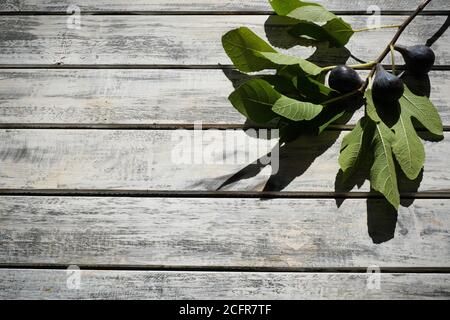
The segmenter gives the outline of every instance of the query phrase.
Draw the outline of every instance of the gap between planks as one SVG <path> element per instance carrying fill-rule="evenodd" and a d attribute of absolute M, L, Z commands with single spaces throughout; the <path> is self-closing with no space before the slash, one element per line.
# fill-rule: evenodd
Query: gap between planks
<path fill-rule="evenodd" d="M 0 123 L 0 129 L 11 129 L 56 130 L 88 129 L 89 130 L 179 130 L 177 129 L 191 130 L 195 130 L 195 124 L 187 123 L 183 124 L 119 124 L 101 124 L 79 123 L 66 124 L 48 123 Z M 201 130 L 237 130 L 260 129 L 277 129 L 274 127 L 260 125 L 232 124 L 202 124 Z M 356 125 L 331 125 L 326 128 L 327 131 L 351 131 Z M 443 131 L 446 132 L 450 131 L 450 125 L 443 126 Z M 421 128 L 416 128 L 417 131 L 425 132 L 428 130 Z"/>
<path fill-rule="evenodd" d="M 0 64 L 0 69 L 148 69 L 150 70 L 155 69 L 157 70 L 162 69 L 187 70 L 194 69 L 207 70 L 211 69 L 216 70 L 223 70 L 236 69 L 234 65 L 224 64 L 203 64 L 205 65 L 197 64 L 67 64 L 57 63 L 55 64 Z M 450 71 L 450 65 L 437 65 L 432 67 L 432 71 Z M 405 70 L 404 66 L 400 65 L 395 67 L 399 71 Z M 392 69 L 392 65 L 383 65 L 385 69 L 390 70 Z M 358 70 L 370 70 L 370 68 L 362 68 Z"/>
<path fill-rule="evenodd" d="M 254 191 L 180 191 L 158 190 L 142 190 L 108 189 L 0 189 L 0 196 L 65 196 L 72 197 L 76 196 L 91 197 L 126 197 L 179 198 L 255 198 L 274 199 L 278 198 L 293 199 L 382 199 L 382 196 L 373 192 L 306 192 L 284 191 L 264 192 Z M 400 193 L 401 199 L 450 199 L 450 190 L 445 191 L 433 192 L 418 192 Z"/>
<path fill-rule="evenodd" d="M 254 11 L 250 10 L 230 11 L 198 11 L 194 10 L 174 11 L 125 11 L 121 10 L 97 11 L 82 10 L 79 15 L 137 15 L 160 16 L 169 15 L 167 16 L 190 15 L 201 15 L 199 16 L 209 15 L 276 15 L 272 10 L 260 10 Z M 19 11 L 15 12 L 11 11 L 0 11 L 0 15 L 9 16 L 31 16 L 36 15 L 40 16 L 55 15 L 71 15 L 74 13 L 68 13 L 64 11 L 57 11 L 53 12 L 49 11 Z M 337 15 L 373 15 L 373 13 L 359 10 L 332 10 L 331 12 Z M 383 10 L 378 14 L 383 16 L 398 15 L 410 16 L 415 10 Z M 450 10 L 428 10 L 420 13 L 419 15 L 423 15 L 432 16 L 432 15 L 443 16 L 450 14 Z"/>
<path fill-rule="evenodd" d="M 104 264 L 76 264 L 81 270 L 128 271 L 153 271 L 176 272 L 224 272 L 255 273 L 259 272 L 294 273 L 368 273 L 367 268 L 355 267 L 309 267 L 305 268 L 287 267 L 253 267 L 231 266 L 197 266 L 143 265 L 126 265 Z M 402 273 L 425 274 L 429 273 L 442 274 L 450 274 L 450 267 L 381 267 L 379 273 Z M 66 269 L 73 265 L 52 263 L 48 264 L 29 263 L 13 264 L 8 264 L 0 263 L 0 269 L 50 270 L 49 269 L 57 270 Z"/>

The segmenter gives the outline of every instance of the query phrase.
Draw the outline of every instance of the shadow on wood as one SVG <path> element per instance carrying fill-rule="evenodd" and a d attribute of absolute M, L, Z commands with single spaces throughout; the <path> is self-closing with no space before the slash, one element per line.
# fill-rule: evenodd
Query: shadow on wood
<path fill-rule="evenodd" d="M 262 169 L 270 164 L 264 164 L 263 158 L 269 157 L 276 152 L 279 154 L 277 164 L 271 163 L 272 172 L 262 191 L 281 191 L 287 187 L 292 181 L 303 174 L 311 165 L 317 157 L 321 155 L 335 143 L 340 134 L 340 131 L 329 131 L 319 136 L 312 134 L 303 134 L 295 140 L 281 145 L 277 144 L 272 151 L 260 159 L 255 163 L 250 164 L 237 172 L 220 185 L 217 191 L 242 179 L 248 179 L 255 176 L 260 173 Z M 276 159 L 278 157 L 272 157 L 272 160 Z"/>
<path fill-rule="evenodd" d="M 386 242 L 394 238 L 397 219 L 397 211 L 385 198 L 369 198 L 367 201 L 367 222 L 369 235 L 375 244 Z M 335 190 L 338 192 L 350 192 L 356 185 L 359 189 L 370 176 L 370 167 L 372 164 L 372 159 L 366 159 L 361 165 L 355 174 L 345 179 L 341 169 L 337 174 L 335 182 Z M 400 194 L 417 192 L 423 177 L 423 169 L 415 180 L 410 180 L 405 176 L 400 167 L 396 165 L 397 178 L 398 182 L 398 186 Z M 401 198 L 401 205 L 405 207 L 411 206 L 414 202 L 414 198 Z M 337 207 L 340 207 L 345 200 L 342 198 L 336 198 Z"/>
<path fill-rule="evenodd" d="M 383 199 L 367 199 L 367 219 L 368 233 L 372 240 L 376 244 L 380 244 L 388 241 L 394 238 L 398 214 L 396 210 L 387 200 Z"/>

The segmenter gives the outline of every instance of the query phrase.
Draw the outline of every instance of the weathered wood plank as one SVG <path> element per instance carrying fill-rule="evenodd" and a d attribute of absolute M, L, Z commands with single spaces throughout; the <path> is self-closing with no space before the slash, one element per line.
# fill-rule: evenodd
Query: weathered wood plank
<path fill-rule="evenodd" d="M 148 131 L 128 130 L 0 130 L 0 188 L 31 188 L 90 189 L 189 190 L 215 190 L 221 186 L 223 190 L 247 190 L 331 191 L 342 188 L 339 183 L 335 186 L 338 169 L 337 158 L 343 133 L 331 131 L 318 137 L 304 136 L 293 143 L 280 148 L 279 172 L 270 178 L 271 172 L 277 168 L 277 162 L 273 161 L 273 168 L 249 165 L 259 157 L 267 154 L 276 143 L 276 139 L 268 141 L 248 136 L 251 132 L 236 130 L 206 130 L 202 131 L 168 130 L 154 130 Z M 450 191 L 448 164 L 449 141 L 446 133 L 447 139 L 439 143 L 425 142 L 427 157 L 423 178 L 418 191 Z M 415 191 L 418 183 L 410 184 L 400 181 L 400 186 L 406 191 Z M 228 179 L 240 171 L 240 178 L 231 183 Z M 365 191 L 369 190 L 367 181 L 360 189 Z M 227 180 L 230 184 L 223 186 Z"/>
<path fill-rule="evenodd" d="M 30 197 L 0 197 L 0 237 L 2 241 L 0 248 L 0 262 L 6 264 L 116 265 L 127 266 L 215 267 L 316 268 L 366 268 L 370 265 L 398 268 L 417 268 L 448 267 L 450 263 L 450 220 L 448 216 L 449 200 L 416 200 L 407 208 L 401 208 L 397 216 L 382 200 L 346 199 L 338 209 L 335 199 L 268 199 L 188 198 Z M 389 241 L 380 245 L 374 243 Z"/>
<path fill-rule="evenodd" d="M 233 84 L 237 85 L 247 78 L 231 70 L 70 70 L 0 70 L 0 123 L 72 124 L 76 123 L 95 124 L 191 124 L 199 120 L 206 124 L 229 124 L 242 125 L 246 119 L 232 107 L 227 97 L 233 90 Z M 450 91 L 450 72 L 434 71 L 430 73 L 431 97 L 439 111 L 445 125 L 450 125 Z M 358 111 L 348 124 L 353 124 L 363 113 Z M 362 72 L 363 76 L 368 72 Z"/>
<path fill-rule="evenodd" d="M 65 270 L 37 270 L 3 269 L 0 273 L 0 298 L 5 299 L 448 299 L 450 295 L 450 276 L 446 274 L 412 274 L 408 273 L 392 274 L 381 274 L 381 287 L 377 289 L 370 285 L 371 275 L 362 273 L 268 273 L 214 272 L 174 272 L 152 271 L 122 271 L 82 270 L 79 290 L 67 285 L 70 274 Z"/>
<path fill-rule="evenodd" d="M 82 11 L 187 11 L 191 10 L 200 11 L 225 11 L 229 12 L 250 11 L 271 11 L 271 8 L 267 0 L 235 1 L 237 0 L 192 0 L 187 2 L 179 0 L 137 0 L 132 1 L 116 0 L 98 0 L 94 2 L 87 0 L 79 0 L 76 2 Z M 325 6 L 330 10 L 353 11 L 366 11 L 369 6 L 374 5 L 378 6 L 383 10 L 414 10 L 420 2 L 419 0 L 402 0 L 398 1 L 382 0 L 353 0 L 344 2 L 340 0 L 310 0 L 310 2 L 317 2 Z M 70 1 L 41 0 L 37 2 L 34 0 L 7 0 L 0 3 L 0 10 L 11 12 L 21 11 L 60 12 L 66 12 L 68 6 L 74 4 Z M 428 6 L 427 10 L 450 10 L 447 0 L 435 0 Z"/>
<path fill-rule="evenodd" d="M 230 60 L 226 56 L 221 44 L 221 36 L 231 29 L 246 25 L 261 36 L 265 35 L 265 24 L 267 16 L 132 16 L 111 15 L 113 16 L 83 16 L 80 29 L 68 29 L 66 16 L 3 16 L 0 25 L 1 32 L 0 45 L 0 64 L 103 64 L 152 65 L 159 64 L 206 65 L 229 64 Z M 388 43 L 396 31 L 393 29 L 382 29 L 368 33 L 357 33 L 347 47 L 353 54 L 361 59 L 370 60 L 378 56 L 381 47 Z M 446 20 L 446 16 L 421 16 L 414 20 L 402 36 L 401 43 L 424 43 L 437 32 Z M 450 33 L 446 32 L 433 46 L 437 55 L 437 65 L 450 65 Z M 348 52 L 342 49 L 330 50 L 322 47 L 311 59 L 321 63 L 341 62 L 348 57 Z M 268 36 L 277 47 L 285 47 L 294 45 L 293 38 L 287 38 L 279 25 L 269 24 L 267 28 Z M 344 18 L 357 28 L 366 27 L 368 16 L 347 16 Z M 315 49 L 297 46 L 288 51 L 293 54 L 309 57 Z M 405 16 L 384 16 L 381 20 L 381 24 L 398 24 L 405 20 Z"/>

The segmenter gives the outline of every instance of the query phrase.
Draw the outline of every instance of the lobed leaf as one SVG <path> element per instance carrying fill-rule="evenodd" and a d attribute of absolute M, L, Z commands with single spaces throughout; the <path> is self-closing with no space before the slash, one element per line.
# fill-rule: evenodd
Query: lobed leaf
<path fill-rule="evenodd" d="M 410 116 L 416 119 L 428 130 L 432 133 L 438 136 L 443 136 L 443 127 L 441 119 L 438 112 L 431 102 L 428 97 L 422 96 L 418 96 L 411 92 L 407 86 L 405 86 L 405 91 L 403 96 L 400 100 L 400 103 L 402 110 L 406 111 Z"/>
<path fill-rule="evenodd" d="M 385 197 L 397 210 L 400 204 L 400 195 L 398 190 L 398 186 L 394 160 L 392 152 L 393 145 L 395 142 L 395 134 L 391 129 L 382 122 L 376 111 L 375 104 L 374 106 L 371 89 L 365 92 L 366 102 L 367 114 L 375 123 L 375 129 L 372 141 L 372 145 L 374 157 L 374 161 L 371 168 L 370 175 L 371 187 L 385 196 Z"/>
<path fill-rule="evenodd" d="M 397 210 L 400 204 L 400 199 L 394 161 L 392 153 L 392 145 L 395 139 L 393 132 L 382 122 L 376 123 L 376 128 L 373 139 L 374 157 L 374 161 L 370 173 L 371 187 L 375 190 L 383 194 L 388 201 L 389 201 Z"/>

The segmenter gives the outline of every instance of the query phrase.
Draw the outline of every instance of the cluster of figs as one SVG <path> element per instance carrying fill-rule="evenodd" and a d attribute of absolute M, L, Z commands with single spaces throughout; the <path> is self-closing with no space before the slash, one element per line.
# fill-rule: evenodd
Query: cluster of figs
<path fill-rule="evenodd" d="M 372 87 L 372 93 L 374 100 L 385 103 L 395 103 L 401 98 L 404 92 L 404 85 L 401 78 L 385 70 L 381 64 L 376 65 L 376 73 Z M 425 45 L 408 46 L 397 45 L 393 48 L 397 51 L 400 52 L 404 59 L 407 72 L 413 75 L 425 75 L 430 71 L 435 61 L 435 55 L 432 49 Z M 331 88 L 344 94 L 354 91 L 362 87 L 364 82 L 355 70 L 345 65 L 340 65 L 331 70 L 329 76 L 328 83 Z"/>

